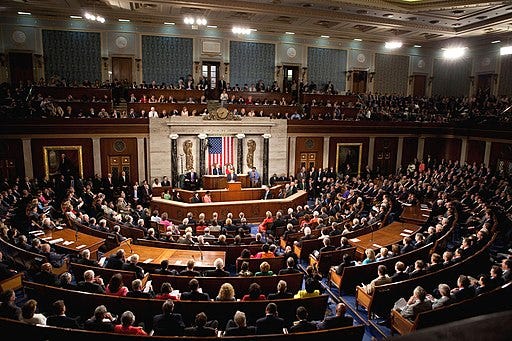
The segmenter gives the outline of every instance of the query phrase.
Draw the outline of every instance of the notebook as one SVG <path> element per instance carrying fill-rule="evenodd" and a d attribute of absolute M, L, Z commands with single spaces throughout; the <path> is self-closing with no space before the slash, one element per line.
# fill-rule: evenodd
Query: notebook
<path fill-rule="evenodd" d="M 393 309 L 399 311 L 403 310 L 403 309 L 407 304 L 406 300 L 403 298 L 401 298 L 395 302 L 394 305 Z"/>

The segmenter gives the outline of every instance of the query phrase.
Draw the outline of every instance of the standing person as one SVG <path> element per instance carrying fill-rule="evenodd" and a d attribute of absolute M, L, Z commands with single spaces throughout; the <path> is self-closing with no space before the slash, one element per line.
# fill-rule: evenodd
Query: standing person
<path fill-rule="evenodd" d="M 217 163 L 215 163 L 212 170 L 212 175 L 223 175 L 222 167 Z"/>

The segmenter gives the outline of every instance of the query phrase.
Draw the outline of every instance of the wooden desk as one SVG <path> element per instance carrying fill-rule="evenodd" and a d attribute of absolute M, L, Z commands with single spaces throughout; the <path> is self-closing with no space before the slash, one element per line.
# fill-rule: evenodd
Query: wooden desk
<path fill-rule="evenodd" d="M 365 258 L 364 251 L 369 248 L 376 250 L 380 249 L 382 247 L 386 247 L 393 244 L 401 242 L 406 235 L 412 235 L 421 229 L 421 226 L 414 224 L 395 221 L 388 225 L 371 233 L 366 234 L 358 237 L 349 239 L 350 244 L 357 247 L 356 252 L 356 257 L 359 261 Z"/>
<path fill-rule="evenodd" d="M 64 251 L 64 252 L 77 254 L 86 248 L 90 250 L 92 259 L 96 259 L 97 255 L 98 249 L 105 244 L 105 239 L 83 233 L 68 228 L 64 228 L 60 230 L 55 229 L 52 231 L 44 230 L 45 234 L 37 237 L 49 241 L 62 238 L 60 242 L 53 244 L 53 246 Z M 69 246 L 65 244 L 70 243 Z"/>
<path fill-rule="evenodd" d="M 414 224 L 422 225 L 426 223 L 429 217 L 430 211 L 432 210 L 428 209 L 424 210 L 418 205 L 414 205 L 416 206 L 404 206 L 402 212 L 400 216 L 400 221 L 401 221 Z"/>
<path fill-rule="evenodd" d="M 171 96 L 177 101 L 186 101 L 190 97 L 196 100 L 200 99 L 200 98 L 205 92 L 201 90 L 190 90 L 168 89 L 128 89 L 129 96 L 132 92 L 139 101 L 145 94 L 148 99 L 154 96 L 157 100 L 162 94 L 167 100 Z"/>
<path fill-rule="evenodd" d="M 201 203 L 191 204 L 187 202 L 179 202 L 163 199 L 159 197 L 153 197 L 151 203 L 151 210 L 157 209 L 160 212 L 167 212 L 174 222 L 181 222 L 186 216 L 188 212 L 192 212 L 196 218 L 200 213 L 204 213 L 207 217 L 211 217 L 214 212 L 218 212 L 220 219 L 225 219 L 228 212 L 234 213 L 232 214 L 237 217 L 239 212 L 244 212 L 249 222 L 256 222 L 261 221 L 265 218 L 265 214 L 268 210 L 274 213 L 281 209 L 285 213 L 288 208 L 306 204 L 307 198 L 307 192 L 300 190 L 296 194 L 284 199 L 260 200 L 262 194 L 261 189 L 243 189 L 238 193 L 254 195 L 253 200 L 225 201 L 215 201 L 214 193 L 219 193 L 220 198 L 230 191 L 225 190 L 221 190 L 211 193 L 215 202 L 209 203 Z M 185 200 L 185 192 L 191 191 L 182 191 L 182 196 Z M 259 196 L 255 195 L 259 192 Z"/>
<path fill-rule="evenodd" d="M 136 253 L 140 256 L 139 261 L 153 268 L 160 266 L 161 260 L 168 259 L 171 266 L 181 266 L 185 267 L 189 259 L 195 259 L 195 266 L 199 268 L 204 267 L 209 268 L 213 268 L 213 263 L 216 258 L 222 258 L 225 262 L 225 251 L 205 251 L 182 249 L 171 249 L 140 245 L 134 244 L 129 245 L 120 245 L 126 252 L 126 258 L 132 253 Z M 111 255 L 116 253 L 119 248 L 116 248 L 104 254 L 107 258 Z M 203 259 L 201 262 L 201 253 L 202 252 Z"/>
<path fill-rule="evenodd" d="M 226 175 L 202 175 L 202 187 L 208 190 L 219 189 L 223 189 L 227 188 L 227 180 Z M 238 180 L 243 188 L 249 187 L 249 180 L 247 174 L 237 174 Z"/>

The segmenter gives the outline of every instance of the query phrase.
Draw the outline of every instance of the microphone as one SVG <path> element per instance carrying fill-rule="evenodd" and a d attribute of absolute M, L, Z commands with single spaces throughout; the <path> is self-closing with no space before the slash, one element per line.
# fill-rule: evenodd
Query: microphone
<path fill-rule="evenodd" d="M 133 250 L 131 246 L 131 239 L 127 239 L 126 242 L 126 246 L 127 244 L 130 250 L 130 254 L 134 253 L 133 252 Z"/>
<path fill-rule="evenodd" d="M 203 253 L 199 244 L 197 245 L 198 247 L 198 249 L 200 253 L 200 259 L 202 263 L 203 261 Z"/>

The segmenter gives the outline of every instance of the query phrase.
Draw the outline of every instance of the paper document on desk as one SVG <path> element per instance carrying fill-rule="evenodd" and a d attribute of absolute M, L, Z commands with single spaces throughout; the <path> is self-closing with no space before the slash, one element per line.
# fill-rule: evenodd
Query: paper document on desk
<path fill-rule="evenodd" d="M 382 248 L 382 246 L 378 244 L 374 243 L 373 246 L 377 248 Z"/>
<path fill-rule="evenodd" d="M 428 218 L 429 216 L 430 215 L 422 214 L 422 216 Z"/>
<path fill-rule="evenodd" d="M 40 230 L 35 230 L 33 231 L 29 231 L 29 234 L 35 235 L 35 236 L 39 235 L 44 234 L 44 231 Z"/>
<path fill-rule="evenodd" d="M 64 244 L 62 245 L 66 246 L 70 245 L 74 243 L 74 241 L 66 241 L 62 243 Z"/>
<path fill-rule="evenodd" d="M 76 249 L 81 249 L 87 246 L 84 244 L 77 246 Z"/>
<path fill-rule="evenodd" d="M 403 202 L 402 205 L 406 206 L 407 207 L 411 207 L 412 205 L 413 204 Z"/>
<path fill-rule="evenodd" d="M 106 258 L 104 255 L 103 258 L 102 256 L 98 262 L 98 263 L 102 268 L 105 263 L 106 259 Z"/>
<path fill-rule="evenodd" d="M 47 241 L 53 238 L 50 236 L 49 236 L 47 237 L 39 238 L 42 240 Z"/>
<path fill-rule="evenodd" d="M 49 244 L 54 244 L 64 241 L 64 239 L 62 238 L 59 238 L 55 239 L 48 241 Z"/>
<path fill-rule="evenodd" d="M 357 238 L 353 238 L 349 240 L 352 242 L 358 242 L 361 240 Z"/>
<path fill-rule="evenodd" d="M 410 237 L 410 234 L 405 233 L 401 232 L 403 233 L 400 233 L 400 236 L 406 237 Z"/>
<path fill-rule="evenodd" d="M 147 264 L 152 262 L 154 260 L 151 258 L 149 258 L 145 260 L 144 259 L 143 263 Z"/>
<path fill-rule="evenodd" d="M 181 265 L 182 263 L 182 261 L 180 260 L 176 260 L 175 264 L 177 265 Z"/>
<path fill-rule="evenodd" d="M 408 229 L 404 229 L 403 232 L 411 234 L 413 233 L 413 231 Z"/>
<path fill-rule="evenodd" d="M 64 228 L 61 226 L 56 226 L 55 228 L 58 230 L 62 230 Z"/>

